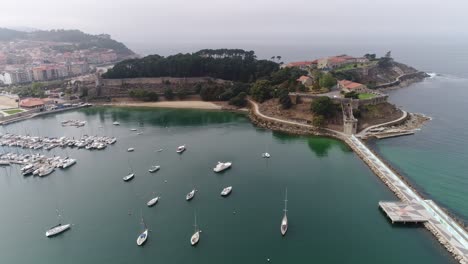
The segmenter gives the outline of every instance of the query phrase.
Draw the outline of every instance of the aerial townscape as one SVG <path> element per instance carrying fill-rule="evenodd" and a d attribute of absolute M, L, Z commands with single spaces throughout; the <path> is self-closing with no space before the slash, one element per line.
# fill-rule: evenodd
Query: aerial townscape
<path fill-rule="evenodd" d="M 0 12 L 0 200 L 2 211 L 0 263 L 224 263 L 228 264 L 287 263 L 367 264 L 380 263 L 468 264 L 468 163 L 468 141 L 466 135 L 468 95 L 468 58 L 462 26 L 454 26 L 466 19 L 461 15 L 468 5 L 461 3 L 442 6 L 420 0 L 417 8 L 402 0 L 385 5 L 368 0 L 359 3 L 344 1 L 313 3 L 294 0 L 287 3 L 261 1 L 217 2 L 210 0 L 199 2 L 158 1 L 45 1 L 20 0 L 3 3 Z M 35 27 L 17 25 L 21 21 Z"/>

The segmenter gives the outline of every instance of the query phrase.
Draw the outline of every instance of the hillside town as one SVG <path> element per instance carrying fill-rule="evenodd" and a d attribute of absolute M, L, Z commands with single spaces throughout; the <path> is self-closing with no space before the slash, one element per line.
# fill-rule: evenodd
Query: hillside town
<path fill-rule="evenodd" d="M 46 41 L 20 40 L 14 41 L 0 41 L 0 85 L 11 85 L 54 80 L 83 75 L 91 72 L 95 69 L 96 65 L 101 65 L 112 64 L 122 59 L 113 49 L 97 48 L 81 49 L 70 43 Z"/>

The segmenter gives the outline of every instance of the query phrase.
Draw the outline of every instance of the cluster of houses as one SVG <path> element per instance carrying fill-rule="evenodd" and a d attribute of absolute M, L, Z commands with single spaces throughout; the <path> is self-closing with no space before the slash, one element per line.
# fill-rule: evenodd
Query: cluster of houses
<path fill-rule="evenodd" d="M 318 59 L 311 61 L 305 61 L 291 62 L 282 66 L 283 67 L 295 67 L 299 68 L 303 70 L 316 69 L 324 71 L 328 71 L 342 67 L 352 64 L 361 64 L 370 62 L 367 58 L 361 57 L 354 57 L 346 55 L 339 55 L 337 56 L 327 57 Z M 368 91 L 368 88 L 363 84 L 346 80 L 340 80 L 337 83 L 337 88 L 346 93 L 350 92 L 363 93 Z M 308 87 L 313 85 L 314 81 L 313 77 L 305 75 L 296 80 L 307 87 Z"/>

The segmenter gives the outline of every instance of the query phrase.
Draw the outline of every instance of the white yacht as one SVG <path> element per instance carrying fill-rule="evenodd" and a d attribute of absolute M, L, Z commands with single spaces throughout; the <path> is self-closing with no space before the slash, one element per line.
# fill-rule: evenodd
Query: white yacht
<path fill-rule="evenodd" d="M 231 186 L 224 188 L 221 193 L 221 196 L 227 196 L 231 193 L 232 189 L 232 186 Z"/>
<path fill-rule="evenodd" d="M 200 237 L 200 233 L 201 231 L 197 228 L 196 219 L 196 213 L 195 215 L 195 222 L 194 226 L 195 230 L 194 234 L 192 235 L 190 241 L 192 246 L 195 246 L 199 241 Z"/>
<path fill-rule="evenodd" d="M 129 181 L 133 179 L 135 175 L 134 173 L 131 173 L 129 174 L 124 177 L 123 178 L 124 181 Z"/>
<path fill-rule="evenodd" d="M 116 126 L 120 125 L 120 123 L 116 121 L 112 123 L 114 124 L 112 125 L 116 125 Z"/>
<path fill-rule="evenodd" d="M 57 215 L 57 219 L 59 220 L 59 224 L 55 226 L 54 226 L 48 230 L 47 230 L 45 234 L 47 237 L 51 237 L 59 234 L 67 230 L 72 226 L 69 224 L 61 224 L 59 219 L 61 215 L 59 213 L 58 209 L 56 209 Z"/>
<path fill-rule="evenodd" d="M 178 153 L 183 153 L 186 149 L 185 145 L 182 145 L 178 147 L 176 151 Z"/>
<path fill-rule="evenodd" d="M 232 165 L 232 163 L 230 162 L 222 162 L 218 161 L 218 163 L 214 169 L 213 168 L 214 172 L 220 172 L 225 170 L 231 167 Z"/>
<path fill-rule="evenodd" d="M 69 224 L 61 225 L 63 224 L 59 224 L 46 231 L 46 233 L 45 233 L 47 237 L 51 237 L 59 234 L 67 230 L 72 226 Z"/>
<path fill-rule="evenodd" d="M 159 196 L 154 198 L 153 198 L 147 202 L 147 206 L 150 207 L 154 206 L 158 201 L 159 200 Z"/>
<path fill-rule="evenodd" d="M 64 169 L 72 166 L 76 163 L 76 159 L 73 159 L 69 158 L 67 159 L 66 159 L 62 165 L 63 170 Z"/>
<path fill-rule="evenodd" d="M 160 168 L 160 166 L 151 166 L 151 167 L 148 171 L 151 173 L 153 173 L 159 170 Z"/>
<path fill-rule="evenodd" d="M 196 191 L 194 188 L 193 190 L 186 195 L 186 200 L 189 201 L 192 199 L 193 199 L 194 196 Z"/>
<path fill-rule="evenodd" d="M 287 210 L 287 190 L 286 188 L 285 201 L 284 215 L 281 222 L 281 226 L 280 231 L 281 229 L 281 234 L 284 236 L 286 233 L 288 229 L 288 225 Z"/>
<path fill-rule="evenodd" d="M 263 153 L 262 154 L 262 158 L 270 158 L 270 154 L 267 152 Z"/>
<path fill-rule="evenodd" d="M 134 148 L 128 148 L 127 151 L 129 152 L 133 152 L 134 150 Z"/>

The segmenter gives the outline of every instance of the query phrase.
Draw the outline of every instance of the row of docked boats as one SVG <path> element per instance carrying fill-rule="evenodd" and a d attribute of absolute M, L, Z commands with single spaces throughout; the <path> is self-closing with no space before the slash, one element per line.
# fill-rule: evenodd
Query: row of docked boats
<path fill-rule="evenodd" d="M 77 127 L 82 127 L 86 125 L 86 121 L 76 120 L 65 120 L 61 122 L 61 125 L 64 127 L 69 126 L 73 126 L 79 128 Z"/>
<path fill-rule="evenodd" d="M 24 135 L 9 134 L 0 135 L 0 146 L 17 147 L 38 150 L 42 149 L 46 150 L 50 150 L 57 147 L 67 148 L 65 147 L 76 148 L 84 148 L 88 150 L 101 150 L 105 148 L 109 145 L 116 143 L 117 139 L 116 137 L 100 136 L 94 136 L 84 135 L 78 139 L 66 137 L 43 137 Z"/>
<path fill-rule="evenodd" d="M 24 166 L 20 170 L 23 176 L 36 175 L 41 177 L 46 176 L 52 173 L 56 168 L 60 168 L 65 169 L 70 167 L 76 164 L 76 159 L 68 158 L 70 157 L 62 158 L 59 156 L 51 157 L 49 158 L 43 155 L 37 154 L 25 154 L 9 153 L 0 154 L 0 165 L 20 164 Z"/>

